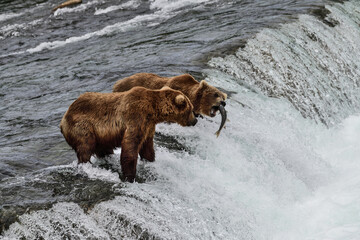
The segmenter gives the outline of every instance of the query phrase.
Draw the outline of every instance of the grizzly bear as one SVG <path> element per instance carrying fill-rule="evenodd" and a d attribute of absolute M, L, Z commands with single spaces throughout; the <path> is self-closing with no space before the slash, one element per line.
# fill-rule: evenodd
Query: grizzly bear
<path fill-rule="evenodd" d="M 60 128 L 63 135 L 67 142 L 77 153 L 78 163 L 85 163 L 90 161 L 90 157 L 94 154 L 100 158 L 113 153 L 113 149 L 121 146 L 121 150 L 120 161 L 123 175 L 126 181 L 133 182 L 135 178 L 138 153 L 142 159 L 150 161 L 155 161 L 153 141 L 155 130 L 155 124 L 163 122 L 171 122 L 180 124 L 182 126 L 194 126 L 197 121 L 193 112 L 193 106 L 190 101 L 184 94 L 179 91 L 165 87 L 159 90 L 152 90 L 141 87 L 135 87 L 128 91 L 120 93 L 99 93 L 89 92 L 83 94 L 71 104 L 61 121 Z"/>
<path fill-rule="evenodd" d="M 206 115 L 212 117 L 214 117 L 219 109 L 220 104 L 221 105 L 225 106 L 225 101 L 227 97 L 227 94 L 220 91 L 216 88 L 210 85 L 203 79 L 200 83 L 196 80 L 191 75 L 187 74 L 171 77 L 161 77 L 155 74 L 149 73 L 138 73 L 133 75 L 117 81 L 113 87 L 113 92 L 121 92 L 126 91 L 136 86 L 140 86 L 151 89 L 159 89 L 163 87 L 163 86 L 167 86 L 173 89 L 178 90 L 182 92 L 189 98 L 192 103 L 194 107 L 194 111 L 196 115 Z"/>

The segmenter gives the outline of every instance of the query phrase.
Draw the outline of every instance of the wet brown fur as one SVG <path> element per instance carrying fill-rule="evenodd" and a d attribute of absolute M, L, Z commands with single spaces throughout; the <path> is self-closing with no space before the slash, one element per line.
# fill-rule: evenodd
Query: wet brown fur
<path fill-rule="evenodd" d="M 200 114 L 207 115 L 212 117 L 215 115 L 211 115 L 211 108 L 220 106 L 221 101 L 226 101 L 227 94 L 220 91 L 216 88 L 210 85 L 204 80 L 200 82 L 194 79 L 191 75 L 187 74 L 171 77 L 162 77 L 152 73 L 138 73 L 133 75 L 117 81 L 113 87 L 113 92 L 121 92 L 126 91 L 136 86 L 140 86 L 145 87 L 151 89 L 159 89 L 163 87 L 163 86 L 167 86 L 173 89 L 178 90 L 182 92 L 189 98 L 193 105 L 195 113 Z"/>
<path fill-rule="evenodd" d="M 83 94 L 71 104 L 61 121 L 60 128 L 68 144 L 76 151 L 79 163 L 85 163 L 90 161 L 90 157 L 95 153 L 99 158 L 113 153 L 113 148 L 122 147 L 120 160 L 123 174 L 128 181 L 133 181 L 135 177 L 138 153 L 143 158 L 149 161 L 155 161 L 155 155 L 153 145 L 153 139 L 155 131 L 155 124 L 162 122 L 174 122 L 184 126 L 195 125 L 196 119 L 193 113 L 193 107 L 189 99 L 179 91 L 174 90 L 167 87 L 157 90 L 152 90 L 141 87 L 136 87 L 128 91 L 120 93 L 96 93 L 90 92 Z"/>

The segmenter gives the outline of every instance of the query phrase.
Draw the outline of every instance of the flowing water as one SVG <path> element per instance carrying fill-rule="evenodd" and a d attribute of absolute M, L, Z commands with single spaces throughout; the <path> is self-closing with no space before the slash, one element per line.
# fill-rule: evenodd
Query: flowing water
<path fill-rule="evenodd" d="M 53 0 L 0 1 L 0 239 L 237 239 L 360 240 L 360 45 L 360 1 L 302 0 L 149 0 L 85 0 L 79 5 L 50 12 L 60 2 Z M 110 92 L 116 80 L 138 72 L 151 72 L 168 76 L 189 73 L 218 87 L 230 95 L 226 106 L 229 120 L 218 138 L 214 134 L 219 127 L 220 117 L 201 119 L 195 127 L 181 127 L 177 125 L 158 124 L 155 139 L 156 162 L 152 163 L 138 162 L 137 183 L 122 183 L 117 173 L 121 148 L 105 159 L 92 158 L 93 164 L 78 165 L 75 153 L 66 143 L 59 130 L 60 120 L 70 104 L 82 93 L 88 91 Z"/>

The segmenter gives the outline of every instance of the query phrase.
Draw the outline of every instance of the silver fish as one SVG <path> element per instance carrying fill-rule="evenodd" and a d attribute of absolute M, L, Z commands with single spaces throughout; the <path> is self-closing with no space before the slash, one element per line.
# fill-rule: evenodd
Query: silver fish
<path fill-rule="evenodd" d="M 221 131 L 224 126 L 227 119 L 227 113 L 223 105 L 220 105 L 219 108 L 219 110 L 221 114 L 222 118 L 220 127 L 216 133 L 214 134 L 218 137 Z"/>

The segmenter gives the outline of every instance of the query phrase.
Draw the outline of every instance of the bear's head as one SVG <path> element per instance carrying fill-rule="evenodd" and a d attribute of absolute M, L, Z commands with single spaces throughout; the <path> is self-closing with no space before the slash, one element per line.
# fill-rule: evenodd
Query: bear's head
<path fill-rule="evenodd" d="M 199 85 L 197 92 L 197 97 L 199 100 L 198 106 L 196 106 L 196 107 L 200 114 L 206 115 L 212 117 L 214 117 L 219 109 L 220 104 L 221 105 L 225 106 L 226 105 L 225 101 L 227 97 L 227 94 L 222 92 L 216 88 L 210 85 L 204 80 L 202 80 Z"/>
<path fill-rule="evenodd" d="M 194 108 L 191 102 L 188 97 L 183 94 L 182 92 L 172 89 L 168 87 L 164 87 L 160 90 L 167 100 L 159 104 L 162 114 L 167 122 L 175 122 L 183 126 L 194 126 L 197 122 L 194 112 Z"/>

